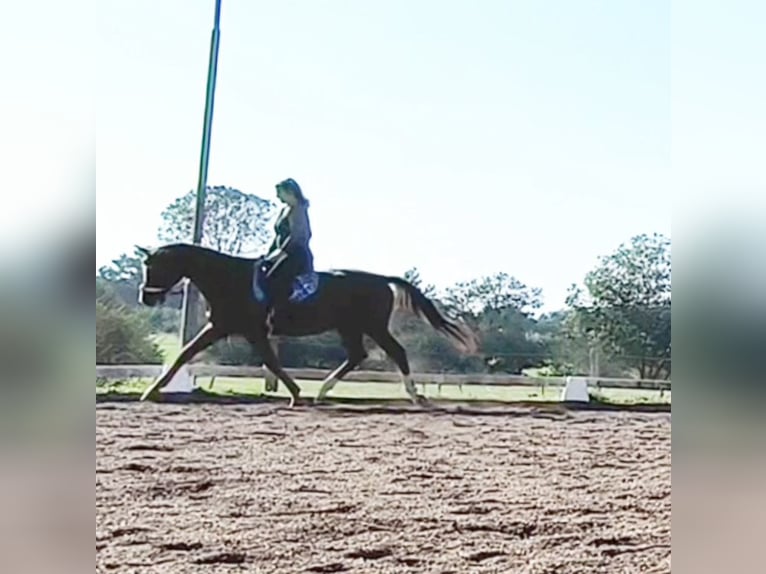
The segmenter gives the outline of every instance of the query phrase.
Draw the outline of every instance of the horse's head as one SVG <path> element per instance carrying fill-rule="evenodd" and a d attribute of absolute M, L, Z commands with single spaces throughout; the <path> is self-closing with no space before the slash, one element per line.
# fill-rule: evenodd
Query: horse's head
<path fill-rule="evenodd" d="M 137 246 L 137 250 L 143 255 L 143 280 L 140 286 L 139 297 L 140 303 L 149 306 L 155 306 L 164 302 L 167 294 L 183 277 L 180 259 L 169 250 L 161 248 L 154 251 Z"/>

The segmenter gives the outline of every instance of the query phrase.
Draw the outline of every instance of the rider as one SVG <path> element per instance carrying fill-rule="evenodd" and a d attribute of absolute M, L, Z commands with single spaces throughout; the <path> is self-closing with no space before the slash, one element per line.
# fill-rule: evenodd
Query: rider
<path fill-rule="evenodd" d="M 276 235 L 264 260 L 268 282 L 269 304 L 267 311 L 267 318 L 274 308 L 287 302 L 291 294 L 294 281 L 297 276 L 313 271 L 313 255 L 310 248 L 311 228 L 308 213 L 309 202 L 304 196 L 298 183 L 289 177 L 276 185 L 277 198 L 286 205 L 280 213 L 275 224 Z"/>

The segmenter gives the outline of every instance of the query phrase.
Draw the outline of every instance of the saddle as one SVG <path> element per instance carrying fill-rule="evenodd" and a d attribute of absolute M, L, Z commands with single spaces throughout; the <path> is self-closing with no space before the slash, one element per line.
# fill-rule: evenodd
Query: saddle
<path fill-rule="evenodd" d="M 287 301 L 297 303 L 304 302 L 317 292 L 319 284 L 319 276 L 316 270 L 297 276 L 293 282 L 291 295 Z M 257 301 L 264 304 L 268 298 L 267 293 L 268 291 L 266 274 L 259 264 L 255 264 L 253 269 L 252 290 L 254 296 Z"/>

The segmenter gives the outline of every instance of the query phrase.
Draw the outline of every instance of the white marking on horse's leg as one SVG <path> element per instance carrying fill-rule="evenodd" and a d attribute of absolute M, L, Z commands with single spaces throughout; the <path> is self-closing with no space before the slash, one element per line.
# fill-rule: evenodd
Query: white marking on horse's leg
<path fill-rule="evenodd" d="M 322 400 L 325 396 L 339 381 L 341 376 L 346 374 L 350 366 L 350 359 L 347 359 L 332 372 L 322 381 L 322 385 L 316 397 L 315 402 Z"/>
<path fill-rule="evenodd" d="M 333 389 L 335 385 L 339 382 L 338 379 L 331 375 L 331 376 L 325 379 L 317 395 L 317 401 L 323 400 L 328 392 Z"/>

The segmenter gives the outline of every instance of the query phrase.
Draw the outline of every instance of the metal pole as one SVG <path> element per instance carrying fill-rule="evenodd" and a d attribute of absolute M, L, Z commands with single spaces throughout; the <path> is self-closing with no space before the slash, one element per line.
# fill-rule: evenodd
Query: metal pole
<path fill-rule="evenodd" d="M 204 219 L 204 213 L 211 135 L 217 68 L 218 54 L 220 39 L 220 22 L 221 0 L 216 0 L 215 7 L 214 23 L 211 38 L 211 44 L 209 60 L 203 130 L 196 198 L 193 238 L 193 244 L 200 244 L 202 239 Z M 198 330 L 199 326 L 196 320 L 196 312 L 200 298 L 199 293 L 188 281 L 184 291 L 182 329 L 181 335 L 182 344 L 186 344 Z"/>

